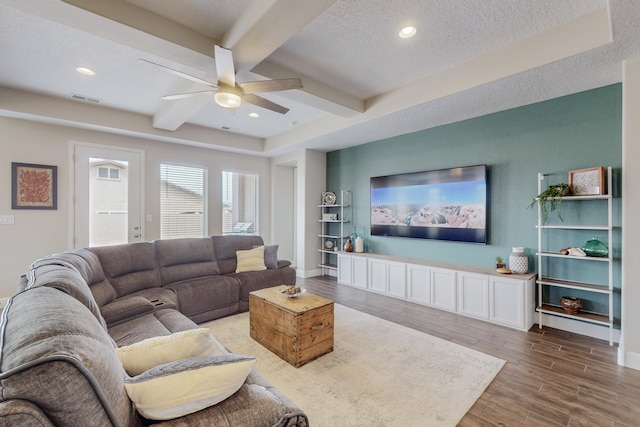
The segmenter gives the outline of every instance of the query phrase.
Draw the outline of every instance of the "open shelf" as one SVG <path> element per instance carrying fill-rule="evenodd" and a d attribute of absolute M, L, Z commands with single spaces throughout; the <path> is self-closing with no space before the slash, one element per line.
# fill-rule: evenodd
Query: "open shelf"
<path fill-rule="evenodd" d="M 537 232 L 538 236 L 537 266 L 538 270 L 538 301 L 536 310 L 539 314 L 539 327 L 543 328 L 543 322 L 551 319 L 544 318 L 543 314 L 604 326 L 609 329 L 609 343 L 613 346 L 613 259 L 610 254 L 613 237 L 612 178 L 612 167 L 607 167 L 606 172 L 606 189 L 610 194 L 559 197 L 563 204 L 580 201 L 580 209 L 589 210 L 597 214 L 591 218 L 597 224 L 582 224 L 588 222 L 574 213 L 565 218 L 566 223 L 544 224 L 542 208 L 538 202 Z M 610 248 L 608 257 L 580 256 L 572 256 L 546 250 L 552 241 L 554 246 L 559 241 L 564 242 L 567 235 L 571 235 L 570 240 L 575 240 L 575 236 L 586 237 L 590 231 L 598 231 L 597 235 L 607 234 L 607 241 Z M 583 300 L 602 301 L 606 297 L 608 310 L 601 308 L 606 313 L 597 313 L 582 311 L 577 314 L 566 313 L 562 307 L 542 302 L 550 300 L 548 296 L 558 292 L 556 288 L 575 290 Z M 595 281 L 592 277 L 580 273 L 582 269 L 603 275 L 595 275 L 604 282 L 604 275 L 607 275 L 606 283 L 592 283 L 565 279 L 565 277 L 573 278 L 584 277 Z M 549 175 L 538 173 L 538 195 L 549 185 L 546 180 Z M 605 201 L 593 204 L 589 203 L 598 200 Z M 594 218 L 603 218 L 600 223 Z M 550 276 L 561 275 L 562 279 Z M 571 260 L 565 264 L 561 260 Z M 567 247 L 572 243 L 567 240 Z M 593 262 L 593 266 L 586 265 Z M 570 229 L 569 233 L 563 232 Z"/>
<path fill-rule="evenodd" d="M 324 196 L 328 194 L 323 192 L 322 203 L 318 205 L 320 213 L 320 219 L 317 220 L 320 225 L 320 230 L 318 236 L 319 242 L 319 246 L 317 250 L 320 254 L 321 260 L 318 265 L 321 269 L 323 275 L 331 271 L 337 270 L 337 253 L 332 246 L 327 247 L 325 244 L 329 239 L 334 247 L 343 248 L 345 241 L 350 237 L 346 235 L 345 224 L 350 223 L 349 212 L 350 199 L 351 195 L 349 190 L 341 190 L 337 197 L 332 198 L 337 202 L 334 204 L 327 204 Z M 335 214 L 336 219 L 323 219 L 329 217 L 334 217 Z"/>
<path fill-rule="evenodd" d="M 582 311 L 577 314 L 572 314 L 566 313 L 562 307 L 555 306 L 546 304 L 541 305 L 543 306 L 538 306 L 536 310 L 541 313 L 550 314 L 558 316 L 587 322 L 605 326 L 610 327 L 612 326 L 612 322 L 609 321 L 609 316 L 605 314 L 586 312 Z"/>
<path fill-rule="evenodd" d="M 536 281 L 538 284 L 547 285 L 571 289 L 582 290 L 588 290 L 588 291 L 606 294 L 611 294 L 612 290 L 607 285 L 603 285 L 581 282 L 558 279 L 548 277 L 544 277 Z"/>

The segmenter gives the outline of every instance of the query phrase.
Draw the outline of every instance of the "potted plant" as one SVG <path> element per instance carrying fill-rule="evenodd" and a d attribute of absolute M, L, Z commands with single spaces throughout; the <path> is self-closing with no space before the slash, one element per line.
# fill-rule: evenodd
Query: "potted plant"
<path fill-rule="evenodd" d="M 497 258 L 496 256 L 496 268 L 506 268 L 506 264 L 504 263 L 503 258 L 498 256 Z"/>
<path fill-rule="evenodd" d="M 558 184 L 550 185 L 547 189 L 542 192 L 535 198 L 533 200 L 529 206 L 529 208 L 534 207 L 538 202 L 540 206 L 541 218 L 543 223 L 547 223 L 551 212 L 556 211 L 561 221 L 563 220 L 560 210 L 560 204 L 563 197 L 569 195 L 571 192 L 569 185 L 565 183 L 560 183 Z"/>

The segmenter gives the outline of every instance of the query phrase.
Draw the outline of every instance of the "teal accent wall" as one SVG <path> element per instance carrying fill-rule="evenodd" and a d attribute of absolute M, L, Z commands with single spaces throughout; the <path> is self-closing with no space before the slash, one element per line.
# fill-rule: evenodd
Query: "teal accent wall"
<path fill-rule="evenodd" d="M 336 192 L 342 189 L 352 190 L 352 212 L 353 224 L 365 239 L 365 251 L 491 267 L 497 255 L 507 259 L 512 246 L 524 246 L 530 260 L 530 271 L 534 271 L 537 243 L 536 210 L 527 208 L 537 193 L 537 172 L 556 174 L 559 181 L 567 182 L 567 171 L 597 166 L 612 166 L 615 170 L 614 177 L 618 186 L 622 159 L 622 88 L 620 83 L 584 92 L 434 128 L 327 153 L 327 190 Z M 369 236 L 369 179 L 373 176 L 438 169 L 487 163 L 489 167 L 489 237 L 487 245 L 392 237 Z M 617 227 L 613 242 L 608 243 L 614 254 L 620 255 L 620 233 Z M 619 197 L 615 200 L 614 225 L 621 225 Z M 620 283 L 620 270 L 618 261 L 614 281 Z M 584 241 L 570 243 L 581 246 Z"/>

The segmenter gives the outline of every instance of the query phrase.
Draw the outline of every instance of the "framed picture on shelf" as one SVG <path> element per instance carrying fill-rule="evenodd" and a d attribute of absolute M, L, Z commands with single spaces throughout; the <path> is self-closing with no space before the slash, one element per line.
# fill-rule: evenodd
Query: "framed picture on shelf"
<path fill-rule="evenodd" d="M 12 162 L 12 209 L 40 209 L 57 210 L 57 166 L 42 165 Z"/>
<path fill-rule="evenodd" d="M 581 196 L 592 195 L 601 195 L 605 194 L 604 167 L 595 167 L 589 168 L 569 171 L 568 178 L 568 183 L 572 191 L 573 195 Z"/>

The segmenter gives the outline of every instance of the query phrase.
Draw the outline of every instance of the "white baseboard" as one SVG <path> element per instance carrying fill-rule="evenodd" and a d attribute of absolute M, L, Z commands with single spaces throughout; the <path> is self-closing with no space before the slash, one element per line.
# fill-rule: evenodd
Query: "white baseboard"
<path fill-rule="evenodd" d="M 322 270 L 320 269 L 308 270 L 304 271 L 299 269 L 296 269 L 296 275 L 297 277 L 306 278 L 318 276 L 322 274 Z"/>
<path fill-rule="evenodd" d="M 577 321 L 561 317 L 551 315 L 543 314 L 543 322 L 544 326 L 548 326 L 553 328 L 562 330 L 603 340 L 609 341 L 609 328 L 604 326 Z M 614 329 L 613 334 L 613 341 L 618 344 L 620 340 L 620 330 Z M 539 321 L 537 317 L 538 313 L 536 313 L 535 322 Z"/>
<path fill-rule="evenodd" d="M 618 358 L 618 363 L 626 367 L 638 370 L 640 370 L 640 354 L 637 353 L 624 351 L 625 350 L 620 348 Z"/>
<path fill-rule="evenodd" d="M 323 269 L 317 269 L 305 271 L 299 270 L 301 269 L 296 269 L 296 275 L 297 277 L 306 278 L 314 277 L 323 275 Z M 325 269 L 325 275 L 333 277 L 337 277 L 337 272 L 333 270 L 331 270 Z"/>

